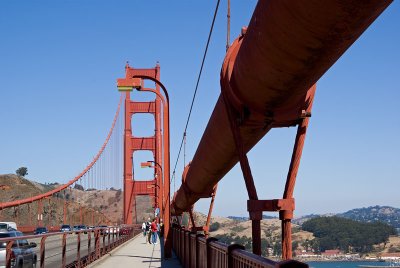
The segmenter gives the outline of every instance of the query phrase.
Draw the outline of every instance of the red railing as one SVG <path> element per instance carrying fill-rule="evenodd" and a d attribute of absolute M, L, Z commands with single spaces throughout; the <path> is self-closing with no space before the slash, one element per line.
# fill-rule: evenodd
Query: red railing
<path fill-rule="evenodd" d="M 134 226 L 112 227 L 97 228 L 89 230 L 85 230 L 66 232 L 60 232 L 37 235 L 31 235 L 15 237 L 0 238 L 0 244 L 6 242 L 6 256 L 5 263 L 0 263 L 1 267 L 5 266 L 7 268 L 11 267 L 13 259 L 12 249 L 15 240 L 29 239 L 31 241 L 38 241 L 39 246 L 34 251 L 35 257 L 35 261 L 39 267 L 84 267 L 106 254 L 110 251 L 133 237 L 141 231 L 135 224 Z M 57 252 L 46 255 L 46 245 L 48 251 L 52 250 Z M 86 235 L 88 239 L 80 239 Z M 51 236 L 52 239 L 45 240 Z"/>
<path fill-rule="evenodd" d="M 203 235 L 188 231 L 176 224 L 172 229 L 173 235 L 173 248 L 183 267 L 188 268 L 226 268 L 239 268 L 237 267 L 246 268 L 275 268 L 279 267 L 286 268 L 305 268 L 309 265 L 294 260 L 278 261 L 278 262 L 256 255 L 245 250 L 244 246 L 236 244 L 227 245 L 218 241 L 216 238 L 207 238 Z"/>

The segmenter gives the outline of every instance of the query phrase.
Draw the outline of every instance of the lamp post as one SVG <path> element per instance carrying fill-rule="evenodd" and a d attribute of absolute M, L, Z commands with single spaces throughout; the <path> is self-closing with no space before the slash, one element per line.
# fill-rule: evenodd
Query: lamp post
<path fill-rule="evenodd" d="M 165 232 L 164 233 L 164 257 L 169 259 L 172 255 L 172 235 L 170 231 L 170 170 L 170 158 L 169 121 L 169 96 L 167 91 L 164 85 L 157 79 L 150 76 L 144 75 L 134 75 L 128 79 L 117 79 L 117 85 L 120 91 L 132 91 L 134 87 L 139 91 L 143 91 L 152 92 L 158 96 L 161 100 L 163 104 L 163 149 L 164 153 L 163 162 L 164 163 L 163 190 L 162 206 L 163 210 L 164 228 Z M 165 97 L 158 91 L 153 89 L 147 88 L 142 88 L 139 79 L 145 79 L 150 80 L 156 83 L 163 91 Z"/>
<path fill-rule="evenodd" d="M 156 195 L 155 202 L 155 208 L 159 208 L 160 203 L 162 207 L 162 211 L 164 210 L 163 203 L 163 193 L 161 189 L 162 189 L 163 177 L 163 170 L 161 165 L 155 161 L 147 161 L 141 163 L 141 167 L 144 168 L 148 167 L 151 168 L 156 168 L 154 182 L 155 180 L 155 197 Z M 160 177 L 158 177 L 158 174 L 160 174 Z M 160 215 L 159 211 L 158 214 Z"/>

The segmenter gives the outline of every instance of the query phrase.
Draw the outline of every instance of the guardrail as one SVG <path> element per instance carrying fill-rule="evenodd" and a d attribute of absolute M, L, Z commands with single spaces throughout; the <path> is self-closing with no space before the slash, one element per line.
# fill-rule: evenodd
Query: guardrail
<path fill-rule="evenodd" d="M 38 235 L 27 235 L 14 237 L 0 238 L 0 244 L 6 242 L 6 249 L 5 268 L 11 268 L 16 256 L 13 252 L 13 246 L 16 240 L 28 240 L 40 241 L 39 249 L 34 252 L 37 261 L 41 268 L 48 267 L 83 267 L 96 260 L 121 244 L 132 238 L 141 231 L 136 226 L 125 226 L 121 227 L 102 227 L 77 231 L 61 232 L 57 232 Z M 33 242 L 25 246 L 28 248 L 36 248 L 38 243 Z M 48 251 L 52 250 L 56 252 L 46 257 L 46 247 Z M 45 264 L 47 260 L 49 263 Z M 4 265 L 0 263 L 0 266 Z"/>
<path fill-rule="evenodd" d="M 245 268 L 275 268 L 279 267 L 284 268 L 306 268 L 308 265 L 295 260 L 290 260 L 277 262 L 254 254 L 247 251 L 245 249 L 242 245 L 235 244 L 229 245 L 220 242 L 215 238 L 207 238 L 203 235 L 195 232 L 191 232 L 177 225 L 172 226 L 173 244 L 173 249 L 184 268 L 234 268 L 238 267 Z"/>

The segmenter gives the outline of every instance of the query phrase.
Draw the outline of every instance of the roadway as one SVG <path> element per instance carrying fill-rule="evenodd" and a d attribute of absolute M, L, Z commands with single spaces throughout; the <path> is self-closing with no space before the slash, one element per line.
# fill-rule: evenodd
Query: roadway
<path fill-rule="evenodd" d="M 134 238 L 113 250 L 100 259 L 88 266 L 92 268 L 118 268 L 133 267 L 138 268 L 142 267 L 151 268 L 157 268 L 161 267 L 166 268 L 172 268 L 174 267 L 181 268 L 179 261 L 174 254 L 172 258 L 166 260 L 161 257 L 163 252 L 163 243 L 159 243 L 155 245 L 146 243 L 146 241 L 141 233 Z"/>
<path fill-rule="evenodd" d="M 47 237 L 45 241 L 45 267 L 59 267 L 62 262 L 62 234 L 56 235 Z M 67 265 L 77 260 L 77 244 L 78 234 L 68 234 L 66 241 L 66 263 Z M 88 256 L 88 234 L 81 233 L 80 238 L 81 243 L 80 247 L 80 257 Z M 36 252 L 38 260 L 37 262 L 37 266 L 40 266 L 40 242 L 41 238 L 34 238 L 29 240 L 29 242 L 35 242 L 38 246 L 33 250 Z M 93 233 L 91 235 L 91 241 L 90 252 L 93 252 L 95 249 L 95 241 Z M 104 247 L 103 246 L 103 236 L 100 236 L 100 248 Z M 106 236 L 105 244 L 107 247 L 109 243 L 108 236 Z M 110 243 L 112 243 L 112 236 L 110 236 Z"/>

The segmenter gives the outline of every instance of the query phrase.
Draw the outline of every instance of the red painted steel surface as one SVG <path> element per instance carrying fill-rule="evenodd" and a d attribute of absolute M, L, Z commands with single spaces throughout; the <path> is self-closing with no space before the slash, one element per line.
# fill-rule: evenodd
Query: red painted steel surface
<path fill-rule="evenodd" d="M 132 151 L 144 150 L 155 151 L 156 147 L 155 146 L 155 137 L 133 137 L 132 139 L 131 137 L 132 146 L 131 144 Z"/>
<path fill-rule="evenodd" d="M 161 212 L 161 216 L 164 220 L 164 239 L 165 243 L 164 250 L 164 257 L 167 258 L 171 257 L 172 241 L 170 230 L 170 145 L 169 130 L 170 126 L 169 121 L 169 97 L 168 92 L 163 84 L 159 81 L 160 71 L 159 65 L 157 64 L 152 77 L 152 70 L 144 69 L 135 69 L 126 64 L 126 80 L 139 78 L 142 79 L 142 84 L 138 91 L 145 91 L 154 93 L 156 95 L 155 130 L 155 152 L 153 151 L 155 165 L 160 168 L 160 170 L 163 175 L 156 178 L 160 191 L 158 192 L 155 186 L 156 203 L 159 207 Z M 132 181 L 132 163 L 131 154 L 133 149 L 132 145 L 128 140 L 132 138 L 132 133 L 130 124 L 132 111 L 130 110 L 132 105 L 129 105 L 130 101 L 130 92 L 126 93 L 126 109 L 128 109 L 125 114 L 125 131 L 124 162 L 124 222 L 132 221 L 132 209 L 135 194 L 134 185 Z M 157 88 L 153 89 L 144 87 L 144 80 L 149 80 L 155 82 Z M 162 117 L 163 133 L 161 134 L 161 106 L 162 104 Z M 159 92 L 161 87 L 163 95 Z"/>
<path fill-rule="evenodd" d="M 147 150 L 152 152 L 156 163 L 161 163 L 162 159 L 161 119 L 161 100 L 157 95 L 155 100 L 150 102 L 137 102 L 130 99 L 131 93 L 126 91 L 125 108 L 125 123 L 124 146 L 124 223 L 129 224 L 134 223 L 133 214 L 133 208 L 136 212 L 136 204 L 135 200 L 137 195 L 148 195 L 154 197 L 153 207 L 158 206 L 162 203 L 162 194 L 157 191 L 157 187 L 148 187 L 157 183 L 161 189 L 162 181 L 161 175 L 153 180 L 145 182 L 135 180 L 133 172 L 133 167 L 134 151 Z M 155 121 L 155 131 L 153 136 L 149 137 L 133 137 L 131 123 L 132 116 L 136 113 L 149 113 L 154 115 Z M 139 80 L 143 87 L 143 80 L 139 78 L 133 78 L 134 76 L 143 75 L 149 76 L 155 79 L 159 80 L 160 76 L 160 68 L 158 63 L 155 68 L 145 69 L 139 69 L 133 68 L 128 65 L 125 66 L 126 77 L 123 79 L 118 79 L 118 85 L 126 85 L 136 84 Z M 157 84 L 155 90 L 159 92 L 159 87 Z M 135 212 L 135 220 L 137 223 L 137 216 Z"/>
<path fill-rule="evenodd" d="M 248 28 L 244 35 L 235 41 L 228 51 L 221 72 L 221 84 L 228 95 L 231 103 L 235 106 L 240 122 L 240 129 L 245 151 L 249 151 L 271 128 L 293 126 L 298 123 L 302 110 L 308 110 L 310 103 L 310 88 L 334 63 L 392 1 L 349 1 L 331 0 L 329 1 L 259 1 L 255 10 Z M 173 204 L 173 215 L 186 211 L 199 199 L 198 195 L 211 194 L 214 186 L 238 161 L 234 142 L 222 97 L 220 95 L 184 181 L 186 185 L 182 187 L 176 193 Z M 184 187 L 196 194 L 186 194 Z"/>
<path fill-rule="evenodd" d="M 131 105 L 130 109 L 136 113 L 154 113 L 156 112 L 155 105 L 156 107 L 155 102 L 132 102 Z"/>

